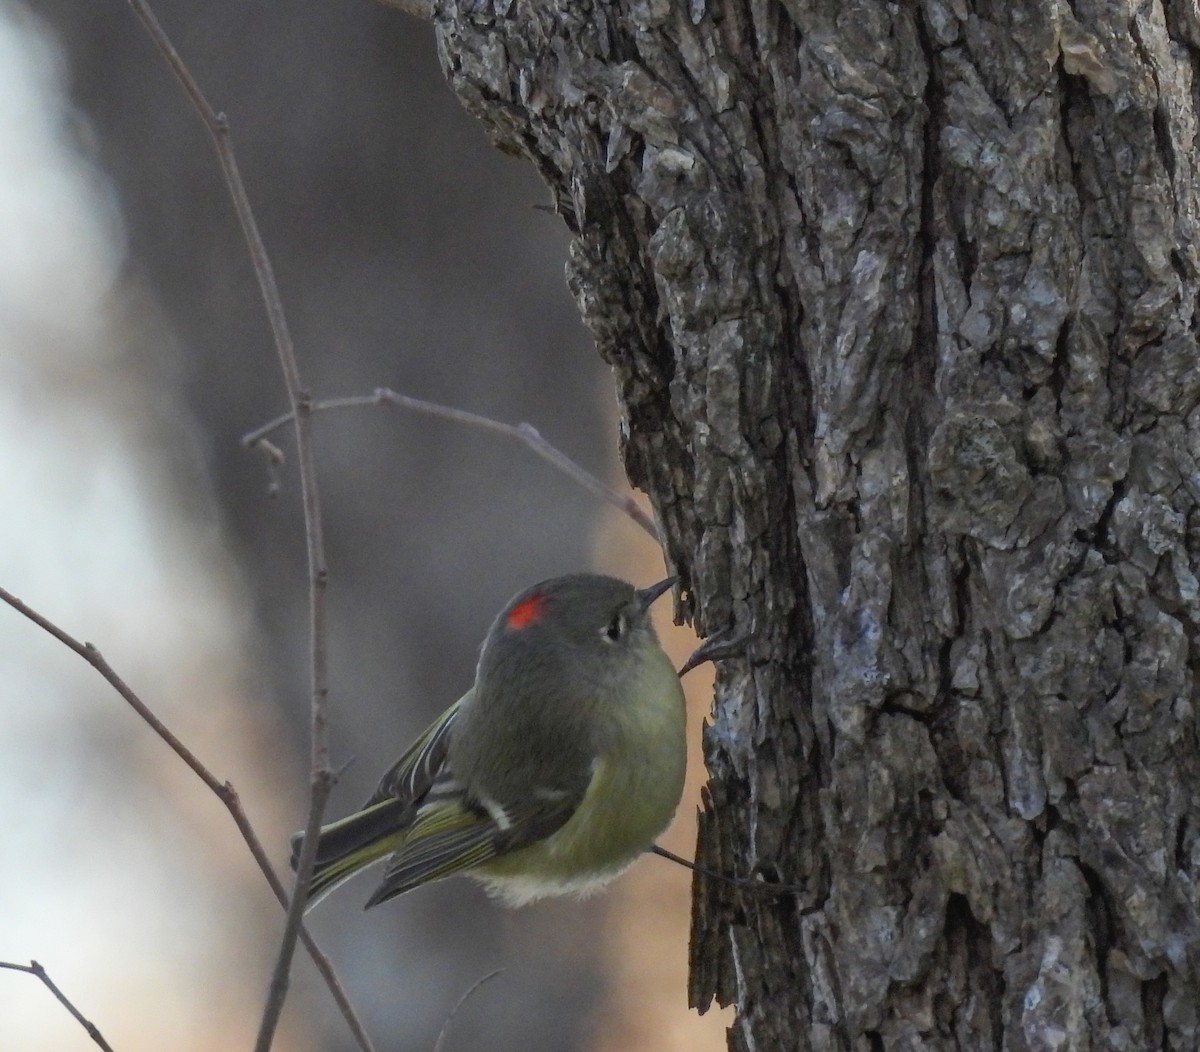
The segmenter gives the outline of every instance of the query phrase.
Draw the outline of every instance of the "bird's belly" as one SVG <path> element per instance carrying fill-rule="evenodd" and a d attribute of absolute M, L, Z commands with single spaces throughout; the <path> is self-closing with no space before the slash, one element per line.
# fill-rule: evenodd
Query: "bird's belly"
<path fill-rule="evenodd" d="M 486 863 L 473 873 L 509 905 L 521 905 L 552 894 L 587 894 L 599 888 L 632 864 L 670 823 L 682 794 L 686 762 L 685 709 L 681 685 L 664 654 L 664 670 L 654 669 L 657 690 L 648 692 L 656 701 L 638 712 L 636 724 L 620 728 L 615 748 L 597 758 L 591 782 L 578 808 L 566 823 L 546 839 Z"/>

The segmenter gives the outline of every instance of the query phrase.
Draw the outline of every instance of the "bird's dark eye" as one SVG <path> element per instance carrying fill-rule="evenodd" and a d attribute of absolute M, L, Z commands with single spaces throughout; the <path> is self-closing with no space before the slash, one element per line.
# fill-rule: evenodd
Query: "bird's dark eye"
<path fill-rule="evenodd" d="M 625 617 L 621 614 L 616 614 L 610 621 L 604 629 L 603 634 L 606 639 L 611 642 L 616 642 L 623 636 L 626 626 Z"/>

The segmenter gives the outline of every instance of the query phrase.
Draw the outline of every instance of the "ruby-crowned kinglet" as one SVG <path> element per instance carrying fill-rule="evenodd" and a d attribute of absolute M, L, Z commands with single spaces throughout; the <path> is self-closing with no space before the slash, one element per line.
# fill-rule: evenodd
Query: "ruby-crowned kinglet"
<path fill-rule="evenodd" d="M 496 618 L 483 645 L 473 688 L 436 720 L 387 773 L 361 811 L 321 829 L 309 905 L 356 872 L 386 858 L 383 880 L 366 907 L 453 874 L 465 873 L 481 881 L 490 892 L 514 907 L 551 895 L 592 892 L 630 866 L 668 825 L 681 797 L 685 768 L 685 706 L 680 682 L 649 621 L 649 606 L 674 583 L 674 577 L 642 590 L 614 578 L 582 574 L 549 579 L 516 595 Z M 293 866 L 297 864 L 302 836 L 293 837 Z"/>

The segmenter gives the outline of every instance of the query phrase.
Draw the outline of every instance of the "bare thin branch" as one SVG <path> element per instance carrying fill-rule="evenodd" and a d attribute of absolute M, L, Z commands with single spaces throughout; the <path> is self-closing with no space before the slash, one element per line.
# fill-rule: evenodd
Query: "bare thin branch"
<path fill-rule="evenodd" d="M 94 1024 L 87 1020 L 49 977 L 42 965 L 33 959 L 28 966 L 9 962 L 0 961 L 0 968 L 18 971 L 33 975 L 39 978 L 42 982 L 85 1030 L 97 1046 L 106 1052 L 114 1051 Z"/>
<path fill-rule="evenodd" d="M 442 1052 L 450 1024 L 465 1004 L 481 987 L 494 978 L 501 974 L 501 970 L 497 969 L 479 978 L 466 990 L 446 1016 L 434 1046 L 432 1052 Z"/>
<path fill-rule="evenodd" d="M 286 889 L 271 865 L 269 858 L 248 818 L 232 783 L 218 779 L 199 759 L 154 713 L 111 667 L 94 645 L 79 641 L 0 586 L 0 598 L 6 603 L 82 658 L 97 671 L 218 798 L 229 812 L 255 860 L 280 904 L 286 908 L 289 902 Z M 330 961 L 306 929 L 301 929 L 300 937 L 363 1052 L 374 1052 L 373 1046 L 347 997 Z"/>
<path fill-rule="evenodd" d="M 0 598 L 9 605 L 85 660 L 103 676 L 137 713 L 168 745 L 214 793 L 223 798 L 224 786 L 135 693 L 112 668 L 93 644 L 79 641 L 0 586 Z"/>
<path fill-rule="evenodd" d="M 633 498 L 619 493 L 601 481 L 546 440 L 532 425 L 525 423 L 510 425 L 482 415 L 404 395 L 387 388 L 378 388 L 370 395 L 340 397 L 311 402 L 308 411 L 313 412 L 350 408 L 394 406 L 493 432 L 521 442 L 593 494 L 622 511 L 654 539 L 659 540 L 658 531 L 652 519 Z M 289 412 L 275 418 L 243 436 L 240 443 L 247 448 L 264 448 L 273 464 L 278 464 L 282 454 L 278 448 L 267 440 L 268 435 L 292 421 L 294 413 Z"/>
<path fill-rule="evenodd" d="M 213 109 L 145 0 L 130 0 L 131 6 L 181 84 L 210 135 L 248 247 L 271 328 L 294 419 L 307 546 L 310 597 L 311 689 L 311 738 L 310 799 L 306 830 L 318 829 L 333 778 L 329 760 L 326 707 L 328 693 L 325 636 L 325 594 L 328 576 L 324 553 L 323 532 L 311 438 L 310 397 L 304 387 L 270 260 L 262 239 L 238 167 L 226 117 Z M 286 996 L 291 962 L 301 926 L 310 868 L 298 872 L 255 1048 L 257 1052 L 269 1052 Z"/>

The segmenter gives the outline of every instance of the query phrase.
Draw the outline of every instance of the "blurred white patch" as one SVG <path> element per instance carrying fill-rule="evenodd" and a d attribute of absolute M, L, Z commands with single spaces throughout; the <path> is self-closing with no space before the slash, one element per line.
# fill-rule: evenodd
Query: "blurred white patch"
<path fill-rule="evenodd" d="M 0 203 L 0 313 L 4 316 L 5 336 L 50 338 L 73 345 L 55 349 L 58 358 L 75 351 L 91 359 L 104 350 L 86 339 L 94 312 L 101 309 L 113 283 L 122 252 L 121 229 L 104 181 L 73 154 L 70 141 L 72 117 L 63 100 L 66 84 L 61 53 L 21 9 L 8 3 L 0 4 L 0 124 L 4 135 Z"/>

